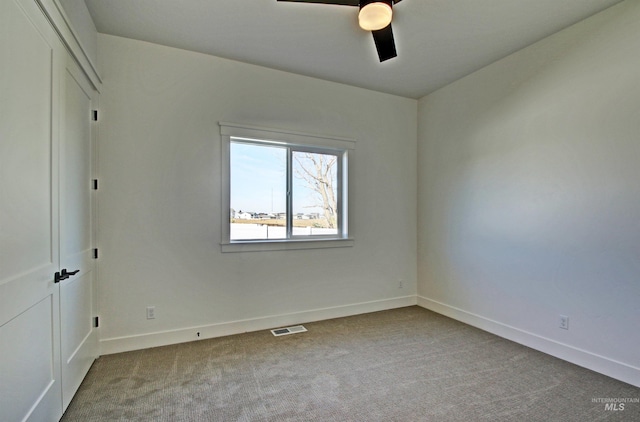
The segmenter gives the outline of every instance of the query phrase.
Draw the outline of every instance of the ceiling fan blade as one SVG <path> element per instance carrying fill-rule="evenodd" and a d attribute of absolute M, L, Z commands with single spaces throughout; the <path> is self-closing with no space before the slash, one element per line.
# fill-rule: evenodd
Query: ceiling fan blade
<path fill-rule="evenodd" d="M 293 2 L 310 3 L 327 4 L 338 5 L 355 6 L 359 6 L 359 0 L 276 0 L 279 1 Z"/>
<path fill-rule="evenodd" d="M 383 62 L 389 59 L 396 57 L 397 55 L 391 23 L 388 26 L 380 30 L 372 31 L 373 36 L 380 62 Z"/>

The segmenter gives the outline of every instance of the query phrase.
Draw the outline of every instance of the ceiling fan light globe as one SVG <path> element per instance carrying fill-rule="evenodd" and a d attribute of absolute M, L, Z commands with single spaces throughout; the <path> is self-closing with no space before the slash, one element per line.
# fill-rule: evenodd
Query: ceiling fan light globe
<path fill-rule="evenodd" d="M 359 26 L 363 29 L 369 31 L 374 31 L 382 29 L 388 26 L 392 20 L 392 7 L 388 4 L 384 2 L 374 2 L 367 4 L 361 8 L 358 16 Z"/>

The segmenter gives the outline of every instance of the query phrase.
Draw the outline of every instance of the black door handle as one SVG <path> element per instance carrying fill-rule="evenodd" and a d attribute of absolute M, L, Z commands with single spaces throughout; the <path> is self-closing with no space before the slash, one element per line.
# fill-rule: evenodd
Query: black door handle
<path fill-rule="evenodd" d="M 65 280 L 72 276 L 76 274 L 80 271 L 79 269 L 68 273 L 67 269 L 62 269 L 62 271 L 60 272 L 56 272 L 54 275 L 54 283 L 58 283 L 63 280 Z"/>

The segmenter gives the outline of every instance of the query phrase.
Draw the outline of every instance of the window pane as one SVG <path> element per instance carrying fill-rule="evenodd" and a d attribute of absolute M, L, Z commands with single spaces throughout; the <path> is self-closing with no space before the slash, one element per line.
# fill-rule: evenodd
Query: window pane
<path fill-rule="evenodd" d="M 232 141 L 230 145 L 230 204 L 231 210 L 230 233 L 230 240 L 245 240 L 282 239 L 286 238 L 286 160 L 287 152 L 286 148 L 260 145 Z"/>
<path fill-rule="evenodd" d="M 292 156 L 293 186 L 293 235 L 302 236 L 337 235 L 338 231 L 338 182 L 337 177 L 338 159 L 337 155 L 293 151 Z"/>

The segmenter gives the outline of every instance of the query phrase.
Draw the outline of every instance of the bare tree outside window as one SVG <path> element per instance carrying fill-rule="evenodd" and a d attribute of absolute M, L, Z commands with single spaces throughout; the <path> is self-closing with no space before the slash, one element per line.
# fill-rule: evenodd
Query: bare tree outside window
<path fill-rule="evenodd" d="M 304 205 L 293 204 L 307 208 L 321 209 L 327 228 L 337 228 L 337 165 L 336 165 L 338 157 L 334 155 L 304 152 L 294 152 L 293 157 L 294 161 L 293 168 L 296 179 L 300 180 L 312 194 L 312 198 L 309 198 L 304 201 Z"/>
<path fill-rule="evenodd" d="M 344 179 L 343 160 L 346 156 L 346 151 L 312 146 L 303 146 L 252 139 L 241 139 L 231 138 L 229 144 L 229 241 L 279 240 L 313 238 L 338 238 L 344 236 L 343 225 L 345 220 L 341 213 Z"/>
<path fill-rule="evenodd" d="M 348 182 L 349 165 L 355 149 L 355 140 L 323 135 L 318 135 L 220 122 L 222 180 L 222 225 L 221 232 L 223 252 L 234 252 L 328 248 L 353 246 L 354 242 L 349 233 L 348 210 L 349 199 Z"/>

